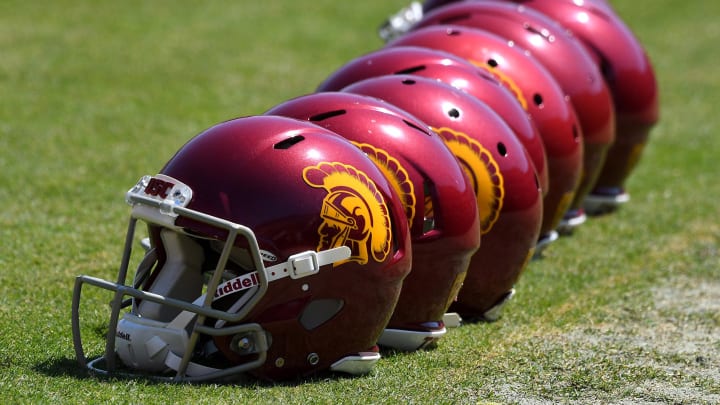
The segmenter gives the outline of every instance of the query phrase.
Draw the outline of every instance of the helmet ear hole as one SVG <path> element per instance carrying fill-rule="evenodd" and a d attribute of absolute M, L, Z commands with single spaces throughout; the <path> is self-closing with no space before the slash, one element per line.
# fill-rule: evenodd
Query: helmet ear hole
<path fill-rule="evenodd" d="M 319 299 L 311 302 L 307 305 L 300 316 L 299 321 L 304 328 L 308 330 L 312 330 L 318 327 L 328 321 L 342 309 L 344 305 L 344 301 L 337 299 Z"/>
<path fill-rule="evenodd" d="M 424 210 L 423 233 L 430 232 L 436 228 L 434 204 L 435 193 L 433 184 L 429 181 L 427 179 L 424 183 Z"/>

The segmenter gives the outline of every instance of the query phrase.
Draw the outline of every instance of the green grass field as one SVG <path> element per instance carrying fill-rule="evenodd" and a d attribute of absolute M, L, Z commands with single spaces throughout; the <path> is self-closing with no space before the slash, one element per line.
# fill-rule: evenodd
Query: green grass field
<path fill-rule="evenodd" d="M 312 2 L 164 1 L 87 2 L 77 1 L 5 1 L 0 6 L 0 398 L 3 403 L 377 403 L 576 402 L 627 403 L 720 403 L 720 188 L 719 173 L 720 35 L 720 2 L 707 0 L 613 0 L 615 8 L 642 41 L 653 60 L 661 91 L 661 121 L 629 186 L 633 200 L 617 214 L 592 219 L 575 234 L 552 245 L 544 259 L 530 263 L 502 320 L 491 324 L 471 324 L 450 331 L 435 349 L 410 354 L 386 353 L 370 375 L 356 378 L 327 375 L 283 384 L 185 385 L 91 377 L 75 363 L 70 326 L 70 303 L 75 275 L 86 274 L 112 279 L 116 276 L 129 210 L 123 200 L 124 193 L 143 174 L 154 174 L 188 138 L 217 122 L 237 116 L 257 114 L 282 101 L 309 92 L 342 63 L 382 45 L 375 32 L 382 19 L 406 4 L 405 0 L 348 2 L 321 0 Z M 88 337 L 91 354 L 101 354 L 101 319 L 107 300 L 97 296 L 97 313 L 97 333 Z"/>

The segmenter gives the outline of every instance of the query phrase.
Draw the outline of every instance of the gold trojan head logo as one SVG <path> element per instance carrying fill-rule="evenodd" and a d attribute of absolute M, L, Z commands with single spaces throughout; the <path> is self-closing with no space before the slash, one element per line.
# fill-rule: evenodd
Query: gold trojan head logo
<path fill-rule="evenodd" d="M 380 169 L 400 197 L 409 223 L 412 224 L 416 213 L 416 200 L 413 183 L 410 180 L 408 173 L 398 160 L 391 156 L 384 150 L 365 143 L 352 142 L 364 152 Z"/>
<path fill-rule="evenodd" d="M 354 261 L 365 265 L 370 258 L 378 262 L 383 262 L 391 250 L 392 240 L 388 207 L 374 182 L 364 173 L 349 165 L 337 162 L 322 162 L 315 166 L 306 167 L 303 172 L 303 180 L 312 187 L 325 189 L 328 193 L 323 202 L 321 216 L 323 222 L 318 229 L 320 239 L 317 250 L 325 250 L 341 246 L 347 246 L 352 250 L 351 257 L 346 261 Z"/>
<path fill-rule="evenodd" d="M 510 90 L 522 106 L 524 110 L 528 110 L 528 105 L 519 86 L 515 82 L 514 80 L 507 75 L 501 70 L 491 65 L 478 62 L 473 60 L 469 60 L 472 64 L 488 72 L 499 81 L 501 82 L 503 86 Z"/>
<path fill-rule="evenodd" d="M 476 195 L 481 224 L 481 231 L 484 235 L 490 230 L 499 217 L 503 204 L 505 194 L 503 177 L 498 165 L 491 153 L 478 142 L 463 133 L 447 128 L 433 128 L 443 139 L 451 151 L 458 159 L 471 182 Z"/>

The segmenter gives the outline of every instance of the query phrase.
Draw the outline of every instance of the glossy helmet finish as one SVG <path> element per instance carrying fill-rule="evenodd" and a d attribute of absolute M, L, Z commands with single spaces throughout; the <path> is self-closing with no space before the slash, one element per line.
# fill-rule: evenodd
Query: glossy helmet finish
<path fill-rule="evenodd" d="M 472 258 L 464 283 L 457 300 L 451 307 L 457 309 L 463 318 L 476 318 L 497 319 L 535 248 L 542 220 L 542 195 L 532 163 L 524 148 L 507 125 L 493 110 L 473 97 L 448 85 L 431 79 L 407 75 L 388 75 L 364 80 L 345 87 L 343 91 L 380 98 L 409 112 L 431 126 L 442 138 L 461 163 L 471 182 L 477 201 L 482 233 L 482 245 Z"/>
<path fill-rule="evenodd" d="M 419 46 L 446 51 L 459 56 L 491 74 L 513 93 L 521 105 L 530 115 L 538 130 L 543 142 L 548 164 L 549 188 L 544 198 L 544 207 L 542 231 L 543 236 L 551 237 L 549 233 L 558 227 L 572 200 L 580 178 L 582 167 L 582 129 L 572 106 L 550 73 L 537 61 L 502 38 L 489 32 L 466 27 L 436 25 L 412 31 L 387 44 L 388 47 L 403 46 Z M 541 248 L 545 243 L 544 239 L 537 248 Z"/>
<path fill-rule="evenodd" d="M 119 357 L 129 374 L 138 373 L 181 382 L 233 377 L 245 372 L 269 380 L 292 378 L 322 370 L 367 373 L 379 357 L 376 344 L 398 298 L 403 278 L 410 272 L 411 253 L 409 231 L 401 201 L 378 168 L 360 150 L 338 135 L 309 123 L 282 117 L 257 116 L 234 119 L 211 127 L 189 141 L 170 159 L 158 175 L 145 177 L 127 193 L 127 199 L 133 209 L 121 270 L 116 283 L 85 276 L 78 277 L 73 302 L 73 329 L 79 362 L 101 373 L 117 372 L 115 357 Z M 83 353 L 79 322 L 80 292 L 84 283 L 115 291 L 105 356 L 88 363 Z M 147 221 L 151 247 L 139 265 L 133 282 L 125 284 L 136 220 Z M 132 297 L 126 306 L 122 299 Z"/>
<path fill-rule="evenodd" d="M 427 0 L 421 4 L 421 14 L 426 13 L 432 10 L 452 3 L 456 3 L 465 0 Z M 614 13 L 614 11 L 609 3 L 605 0 L 559 0 L 570 2 L 577 3 L 582 6 L 586 4 L 592 4 L 593 7 L 597 7 L 601 8 L 606 12 L 610 12 Z M 500 0 L 503 1 L 509 1 L 518 3 L 525 2 L 525 0 Z M 549 0 L 553 2 L 557 0 L 555 0 Z"/>
<path fill-rule="evenodd" d="M 390 16 L 378 29 L 378 34 L 383 40 L 388 41 L 397 38 L 412 29 L 414 25 L 421 21 L 425 14 L 437 8 L 453 3 L 459 2 L 462 0 L 428 0 L 422 3 L 414 1 L 409 4 Z M 579 2 L 581 6 L 586 3 L 592 3 L 594 7 L 602 8 L 606 12 L 611 13 L 615 13 L 609 3 L 605 0 L 566 0 L 568 1 Z M 502 0 L 509 1 L 519 2 L 524 0 Z"/>
<path fill-rule="evenodd" d="M 404 280 L 401 294 L 392 316 L 379 342 L 383 346 L 409 351 L 419 349 L 441 338 L 445 332 L 443 316 L 462 285 L 471 258 L 480 245 L 480 226 L 475 196 L 469 180 L 453 155 L 438 136 L 422 121 L 395 106 L 375 98 L 341 92 L 320 92 L 299 97 L 282 103 L 270 109 L 267 113 L 306 120 L 333 131 L 349 140 L 369 156 L 381 169 L 401 197 L 410 226 L 413 255 L 412 271 Z"/>
<path fill-rule="evenodd" d="M 583 222 L 582 203 L 594 185 L 604 164 L 607 152 L 615 140 L 615 119 L 613 101 L 609 90 L 597 66 L 581 43 L 554 20 L 539 12 L 520 5 L 494 0 L 479 0 L 450 4 L 436 9 L 426 14 L 414 27 L 418 28 L 440 24 L 460 25 L 486 30 L 513 42 L 516 46 L 529 51 L 533 57 L 542 63 L 569 97 L 581 124 L 584 138 L 583 173 L 565 225 L 572 229 L 573 224 Z"/>
<path fill-rule="evenodd" d="M 408 46 L 397 46 L 377 50 L 355 58 L 334 72 L 318 87 L 318 91 L 337 91 L 348 85 L 367 78 L 391 74 L 409 74 L 438 80 L 468 93 L 491 107 L 510 127 L 526 149 L 531 158 L 537 172 L 539 181 L 544 193 L 548 191 L 549 183 L 547 169 L 547 159 L 541 137 L 537 128 L 528 114 L 509 90 L 504 87 L 494 76 L 459 57 L 443 51 L 420 47 Z"/>
<path fill-rule="evenodd" d="M 550 16 L 572 32 L 584 45 L 602 73 L 611 92 L 614 101 L 617 125 L 615 142 L 608 151 L 606 160 L 593 189 L 585 199 L 585 210 L 592 214 L 608 211 L 629 200 L 629 195 L 625 191 L 625 182 L 635 167 L 649 138 L 649 132 L 659 119 L 659 100 L 657 83 L 652 65 L 642 45 L 623 21 L 612 10 L 607 3 L 599 1 L 543 0 L 514 0 Z"/>

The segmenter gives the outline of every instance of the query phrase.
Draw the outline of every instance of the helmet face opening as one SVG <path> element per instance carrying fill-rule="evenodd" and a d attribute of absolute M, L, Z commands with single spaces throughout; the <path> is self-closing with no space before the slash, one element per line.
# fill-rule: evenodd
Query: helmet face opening
<path fill-rule="evenodd" d="M 128 192 L 127 199 L 134 207 L 127 236 L 120 273 L 115 284 L 85 276 L 78 277 L 73 303 L 73 321 L 76 350 L 80 363 L 86 363 L 79 334 L 79 314 L 80 286 L 84 283 L 115 291 L 107 337 L 105 356 L 88 363 L 91 369 L 103 373 L 116 371 L 116 355 L 120 362 L 119 374 L 151 373 L 170 379 L 175 372 L 191 379 L 200 375 L 213 378 L 227 375 L 225 370 L 201 364 L 213 363 L 212 354 L 216 351 L 209 337 L 192 331 L 210 327 L 217 334 L 233 334 L 242 329 L 255 341 L 254 360 L 231 369 L 235 372 L 255 367 L 267 349 L 267 337 L 261 329 L 253 327 L 223 328 L 228 322 L 236 322 L 245 316 L 259 301 L 267 290 L 268 278 L 257 248 L 251 258 L 247 250 L 235 247 L 235 239 L 245 239 L 249 245 L 258 246 L 252 230 L 187 208 L 189 201 L 170 200 L 156 190 L 157 184 L 181 185 L 185 191 L 189 188 L 171 177 L 160 175 L 156 177 L 146 176 Z M 130 285 L 125 285 L 138 218 L 147 221 L 150 236 L 150 247 L 140 262 Z M 211 227 L 224 230 L 229 236 L 225 241 L 190 236 L 180 227 L 174 225 L 178 218 L 191 218 Z M 235 292 L 219 285 L 235 275 L 248 279 Z M 239 291 L 243 291 L 235 303 L 227 308 L 221 308 L 213 302 Z M 254 268 L 261 270 L 249 273 Z"/>

